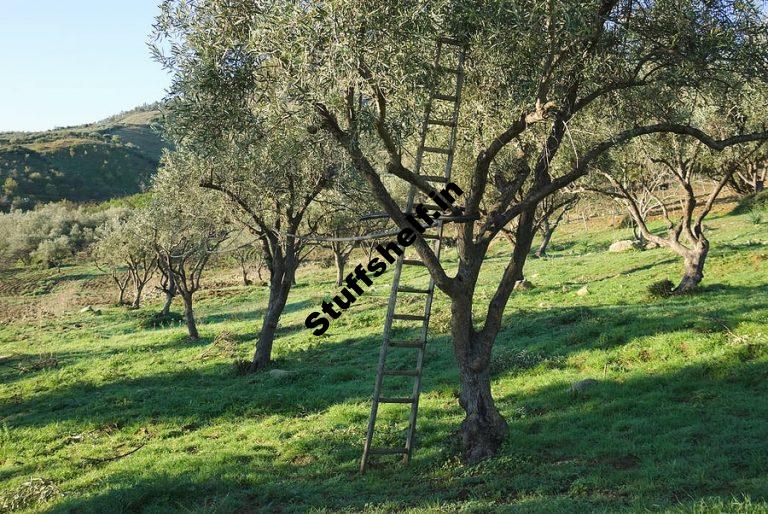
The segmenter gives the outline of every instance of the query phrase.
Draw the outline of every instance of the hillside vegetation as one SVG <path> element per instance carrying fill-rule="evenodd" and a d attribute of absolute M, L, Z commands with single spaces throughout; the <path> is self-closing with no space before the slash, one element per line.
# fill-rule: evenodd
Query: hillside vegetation
<path fill-rule="evenodd" d="M 314 337 L 303 327 L 305 316 L 336 291 L 334 271 L 311 265 L 301 271 L 278 334 L 275 367 L 290 372 L 241 375 L 233 361 L 249 358 L 267 300 L 265 287 L 240 288 L 233 271 L 219 270 L 210 276 L 197 304 L 202 340 L 190 342 L 182 325 L 146 330 L 144 321 L 160 307 L 156 299 L 137 312 L 99 304 L 100 316 L 79 308 L 104 298 L 108 278 L 90 266 L 75 266 L 61 272 L 14 269 L 0 276 L 0 301 L 15 314 L 2 320 L 0 333 L 0 507 L 32 512 L 304 512 L 308 511 L 427 512 L 569 512 L 639 510 L 698 512 L 767 511 L 768 393 L 768 226 L 749 217 L 719 214 L 707 223 L 714 244 L 703 288 L 695 294 L 667 299 L 649 298 L 646 287 L 659 280 L 680 275 L 680 261 L 664 249 L 613 254 L 605 251 L 612 241 L 629 238 L 630 230 L 570 222 L 556 235 L 550 258 L 531 261 L 526 275 L 535 288 L 514 293 L 492 363 L 494 395 L 512 430 L 499 456 L 472 467 L 460 464 L 452 432 L 464 415 L 456 400 L 456 371 L 447 334 L 450 314 L 445 296 L 437 295 L 426 364 L 415 457 L 410 467 L 383 460 L 362 477 L 356 472 L 365 431 L 391 273 L 380 278 L 373 290 L 343 314 L 325 337 Z M 494 247 L 477 296 L 486 304 L 509 251 L 506 244 Z M 402 409 L 392 408 L 379 417 L 380 435 L 390 445 L 402 439 L 407 420 Z M 425 272 L 405 278 L 416 287 L 427 280 Z M 587 378 L 594 381 L 574 392 L 570 386 Z M 406 366 L 413 354 L 394 359 Z"/>
<path fill-rule="evenodd" d="M 29 209 L 41 203 L 63 200 L 78 201 L 100 201 L 136 193 L 148 186 L 150 178 L 156 170 L 165 144 L 153 126 L 158 120 L 157 105 L 150 105 L 92 124 L 35 133 L 0 133 L 0 211 L 7 211 L 12 208 Z"/>

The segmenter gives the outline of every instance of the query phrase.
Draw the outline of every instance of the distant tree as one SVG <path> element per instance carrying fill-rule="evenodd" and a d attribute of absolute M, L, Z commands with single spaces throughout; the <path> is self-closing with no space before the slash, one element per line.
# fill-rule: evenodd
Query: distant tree
<path fill-rule="evenodd" d="M 193 296 L 201 288 L 201 279 L 212 255 L 230 234 L 223 211 L 213 195 L 198 188 L 198 183 L 190 180 L 189 168 L 196 165 L 193 157 L 182 152 L 171 152 L 164 156 L 163 163 L 154 180 L 152 192 L 153 198 L 149 208 L 143 213 L 139 232 L 154 246 L 158 264 L 165 278 L 169 298 L 173 286 L 184 303 L 184 313 L 190 338 L 198 340 L 199 334 L 193 308 Z"/>
<path fill-rule="evenodd" d="M 46 239 L 39 244 L 32 254 L 32 258 L 48 268 L 56 267 L 60 270 L 61 266 L 67 258 L 72 256 L 71 244 L 69 238 L 65 234 L 52 239 Z"/>
<path fill-rule="evenodd" d="M 64 203 L 42 205 L 33 211 L 16 211 L 5 214 L 0 214 L 0 255 L 6 264 L 14 264 L 20 261 L 26 265 L 38 262 L 48 267 L 59 266 L 66 259 L 80 252 L 87 252 L 95 237 L 95 230 L 104 223 L 109 214 L 105 211 L 93 212 L 83 208 Z"/>
<path fill-rule="evenodd" d="M 534 254 L 536 258 L 541 258 L 545 256 L 553 235 L 568 212 L 575 207 L 579 199 L 578 194 L 558 192 L 558 193 L 547 197 L 541 204 L 538 211 L 536 225 L 541 236 L 541 241 L 537 249 Z"/>
<path fill-rule="evenodd" d="M 681 294 L 689 292 L 698 287 L 704 276 L 704 268 L 710 249 L 710 242 L 706 234 L 704 222 L 726 185 L 731 179 L 735 171 L 734 167 L 722 167 L 722 161 L 707 151 L 702 143 L 673 135 L 669 136 L 659 136 L 650 141 L 641 141 L 648 156 L 630 168 L 608 163 L 601 174 L 605 181 L 603 188 L 595 188 L 604 194 L 624 204 L 643 240 L 648 241 L 669 249 L 678 254 L 684 261 L 683 277 L 672 293 Z M 649 228 L 650 216 L 655 213 L 661 214 L 666 224 L 666 233 L 661 235 Z M 720 177 L 712 180 L 713 168 L 718 169 Z M 674 186 L 661 189 L 657 185 L 661 183 Z M 679 213 L 672 212 L 677 204 Z"/>
<path fill-rule="evenodd" d="M 131 304 L 131 308 L 136 309 L 140 308 L 143 291 L 157 270 L 157 257 L 154 249 L 147 240 L 142 238 L 139 232 L 143 229 L 139 221 L 139 214 L 128 209 L 118 210 L 118 215 L 111 218 L 101 229 L 99 238 L 96 244 L 95 255 L 97 261 L 109 271 L 120 292 L 119 304 L 124 302 L 124 273 L 128 276 L 134 288 L 134 298 Z"/>

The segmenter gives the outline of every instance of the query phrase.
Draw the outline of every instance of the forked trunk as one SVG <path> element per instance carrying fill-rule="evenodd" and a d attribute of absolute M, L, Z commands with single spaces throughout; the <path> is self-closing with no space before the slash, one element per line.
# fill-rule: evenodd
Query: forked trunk
<path fill-rule="evenodd" d="M 140 307 L 144 284 L 140 284 L 142 285 L 136 287 L 135 296 L 131 306 L 132 309 L 139 309 Z"/>
<path fill-rule="evenodd" d="M 168 316 L 170 312 L 170 310 L 174 297 L 174 295 L 168 292 L 166 292 L 166 299 L 163 307 L 161 311 L 161 315 L 164 316 Z"/>
<path fill-rule="evenodd" d="M 162 310 L 161 311 L 161 316 L 168 316 L 170 312 L 171 307 L 178 290 L 176 284 L 175 279 L 172 273 L 164 274 L 165 280 L 162 284 L 162 289 L 166 295 L 166 299 Z"/>
<path fill-rule="evenodd" d="M 684 294 L 696 289 L 703 279 L 704 275 L 703 271 L 708 253 L 709 249 L 709 245 L 708 241 L 704 240 L 684 255 L 684 272 L 680 283 L 673 291 L 674 294 Z"/>
<path fill-rule="evenodd" d="M 192 294 L 181 294 L 184 302 L 184 309 L 185 317 L 189 335 L 191 339 L 195 340 L 199 339 L 199 335 L 193 309 Z"/>
<path fill-rule="evenodd" d="M 452 323 L 451 330 L 455 355 L 458 362 L 460 383 L 459 403 L 466 414 L 461 424 L 460 431 L 464 460 L 468 463 L 474 463 L 495 455 L 508 434 L 508 425 L 497 409 L 491 393 L 490 372 L 489 368 L 491 351 L 491 345 L 483 344 L 473 327 L 471 317 L 472 297 L 468 295 L 452 299 Z"/>
<path fill-rule="evenodd" d="M 127 288 L 119 286 L 119 296 L 118 305 L 123 306 L 121 305 L 125 305 L 126 301 L 125 300 L 125 293 Z"/>
<path fill-rule="evenodd" d="M 274 270 L 271 280 L 268 307 L 264 320 L 251 367 L 252 371 L 259 371 L 264 369 L 270 364 L 272 350 L 280 318 L 285 308 L 290 290 L 294 282 L 295 269 L 288 269 L 281 272 Z"/>

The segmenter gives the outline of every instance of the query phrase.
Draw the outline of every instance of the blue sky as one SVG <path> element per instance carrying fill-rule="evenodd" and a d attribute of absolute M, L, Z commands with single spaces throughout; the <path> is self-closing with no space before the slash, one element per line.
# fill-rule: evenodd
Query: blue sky
<path fill-rule="evenodd" d="M 160 0 L 0 0 L 0 131 L 19 130 L 41 130 L 96 121 L 144 103 L 161 99 L 170 81 L 169 76 L 151 58 L 146 44 Z"/>

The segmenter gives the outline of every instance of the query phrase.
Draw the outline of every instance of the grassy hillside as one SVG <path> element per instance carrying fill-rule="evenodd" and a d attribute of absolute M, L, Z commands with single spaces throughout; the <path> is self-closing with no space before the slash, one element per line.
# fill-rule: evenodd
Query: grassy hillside
<path fill-rule="evenodd" d="M 512 431 L 499 457 L 471 467 L 460 465 L 452 433 L 462 418 L 456 399 L 457 377 L 447 334 L 449 314 L 444 296 L 436 297 L 432 338 L 428 351 L 414 463 L 405 469 L 392 461 L 379 464 L 363 477 L 357 474 L 391 273 L 381 278 L 374 292 L 355 304 L 323 338 L 312 337 L 302 326 L 305 316 L 336 289 L 332 269 L 304 268 L 281 325 L 276 367 L 296 373 L 288 376 L 238 376 L 232 361 L 249 357 L 266 303 L 265 289 L 235 287 L 236 278 L 223 271 L 211 276 L 197 306 L 204 340 L 190 343 L 182 326 L 146 331 L 140 323 L 158 307 L 157 302 L 136 313 L 104 305 L 102 315 L 80 314 L 78 307 L 103 295 L 107 281 L 96 269 L 68 267 L 63 274 L 16 270 L 0 277 L 0 300 L 17 312 L 0 327 L 0 382 L 0 501 L 36 512 L 303 512 L 307 511 L 430 512 L 582 512 L 589 511 L 768 512 L 768 300 L 768 225 L 754 225 L 747 216 L 720 216 L 707 223 L 714 243 L 703 290 L 696 295 L 665 300 L 650 299 L 644 291 L 649 283 L 679 274 L 680 263 L 664 249 L 613 255 L 605 251 L 611 241 L 628 237 L 629 231 L 570 224 L 557 234 L 551 258 L 531 262 L 527 275 L 536 288 L 513 296 L 495 352 L 493 391 Z M 380 416 L 380 438 L 392 442 L 402 439 L 406 416 L 393 407 Z M 493 254 L 478 297 L 487 302 L 509 249 L 502 245 Z M 573 382 L 590 378 L 597 383 L 578 394 L 568 390 Z M 426 277 L 406 274 L 406 284 L 420 285 Z M 590 294 L 576 295 L 585 284 Z M 395 361 L 411 362 L 405 353 Z"/>
<path fill-rule="evenodd" d="M 165 144 L 152 126 L 157 121 L 158 111 L 148 107 L 128 112 L 94 124 L 36 133 L 0 133 L 0 210 L 6 211 L 12 208 L 30 208 L 40 203 L 62 200 L 81 201 L 99 201 L 131 194 L 138 192 L 145 186 L 156 169 Z"/>

